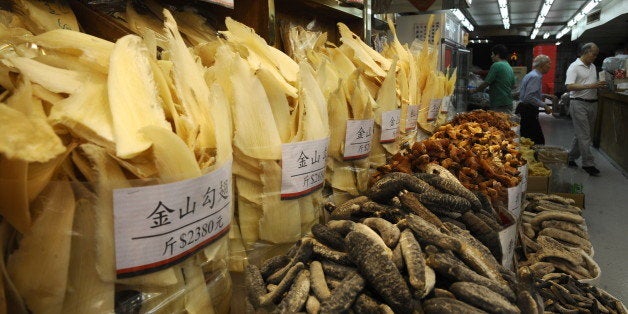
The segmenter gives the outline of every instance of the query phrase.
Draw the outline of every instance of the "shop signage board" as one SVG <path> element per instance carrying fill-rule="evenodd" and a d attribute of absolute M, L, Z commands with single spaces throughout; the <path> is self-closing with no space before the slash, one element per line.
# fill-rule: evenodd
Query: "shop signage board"
<path fill-rule="evenodd" d="M 382 129 L 380 139 L 380 143 L 390 143 L 395 141 L 397 137 L 399 129 L 401 114 L 401 110 L 397 109 L 397 110 L 386 111 L 382 113 L 381 128 Z"/>
<path fill-rule="evenodd" d="M 327 154 L 329 142 L 329 137 L 324 139 L 284 144 L 282 146 L 282 176 L 281 199 L 295 199 L 309 194 L 323 187 L 325 176 Z"/>
<path fill-rule="evenodd" d="M 199 177 L 172 183 L 132 188 L 114 189 L 113 194 L 116 268 L 117 278 L 126 278 L 154 272 L 179 263 L 228 233 L 231 221 L 232 183 L 232 162 L 228 162 L 219 169 Z"/>
<path fill-rule="evenodd" d="M 374 132 L 373 133 L 374 119 L 367 119 L 363 120 L 347 120 L 344 151 L 343 158 L 345 161 L 350 160 L 356 160 L 365 158 L 370 154 L 372 141 Z"/>

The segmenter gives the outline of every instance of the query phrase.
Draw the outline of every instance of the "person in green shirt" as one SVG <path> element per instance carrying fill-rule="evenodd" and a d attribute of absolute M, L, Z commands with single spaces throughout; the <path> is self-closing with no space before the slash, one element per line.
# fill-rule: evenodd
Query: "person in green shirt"
<path fill-rule="evenodd" d="M 477 88 L 470 91 L 471 93 L 480 92 L 490 86 L 489 93 L 490 107 L 487 109 L 512 114 L 513 101 L 512 90 L 515 83 L 515 78 L 514 73 L 507 60 L 508 50 L 504 45 L 498 44 L 491 49 L 491 58 L 493 62 L 487 75 L 484 82 L 477 87 Z"/>

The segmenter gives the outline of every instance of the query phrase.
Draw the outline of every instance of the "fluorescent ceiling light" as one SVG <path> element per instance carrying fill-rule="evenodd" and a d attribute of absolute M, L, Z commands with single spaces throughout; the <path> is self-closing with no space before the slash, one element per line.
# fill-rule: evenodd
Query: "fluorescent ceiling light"
<path fill-rule="evenodd" d="M 510 22 L 508 8 L 507 0 L 498 0 L 498 4 L 500 13 L 505 30 L 510 28 Z"/>
<path fill-rule="evenodd" d="M 582 11 L 584 14 L 588 14 L 598 3 L 600 1 L 590 0 L 585 6 Z"/>
<path fill-rule="evenodd" d="M 545 34 L 544 32 L 543 39 L 546 39 L 550 37 L 550 36 L 549 32 L 546 32 Z"/>
<path fill-rule="evenodd" d="M 535 23 L 535 27 L 532 34 L 531 35 L 531 39 L 534 39 L 536 36 L 536 34 L 542 25 L 546 17 L 549 12 L 554 1 L 555 0 L 545 0 L 542 7 L 537 16 L 536 22 Z M 597 0 L 593 0 L 591 1 L 595 1 Z"/>
<path fill-rule="evenodd" d="M 563 42 L 559 41 L 558 41 L 554 44 L 557 46 L 561 44 Z"/>
<path fill-rule="evenodd" d="M 452 9 L 451 11 L 465 28 L 467 28 L 469 31 L 473 31 L 474 30 L 474 26 L 472 25 L 466 17 L 463 12 L 458 9 Z"/>
<path fill-rule="evenodd" d="M 535 28 L 532 33 L 530 37 L 531 39 L 535 39 L 535 38 L 538 33 L 538 29 L 536 28 Z"/>

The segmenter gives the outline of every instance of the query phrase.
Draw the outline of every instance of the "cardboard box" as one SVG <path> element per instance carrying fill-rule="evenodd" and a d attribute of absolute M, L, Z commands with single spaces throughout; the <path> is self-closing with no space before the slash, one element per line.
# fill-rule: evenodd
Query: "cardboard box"
<path fill-rule="evenodd" d="M 578 208 L 584 209 L 585 207 L 585 194 L 581 193 L 576 194 L 572 193 L 551 193 L 562 197 L 573 199 L 575 202 L 575 206 L 580 207 Z"/>
<path fill-rule="evenodd" d="M 528 176 L 527 183 L 527 187 L 526 192 L 529 193 L 542 193 L 546 194 L 548 193 L 549 183 L 549 176 Z"/>

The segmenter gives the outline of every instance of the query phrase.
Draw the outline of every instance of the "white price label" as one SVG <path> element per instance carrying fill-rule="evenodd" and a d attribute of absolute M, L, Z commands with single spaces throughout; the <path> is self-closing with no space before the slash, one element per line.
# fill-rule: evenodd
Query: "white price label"
<path fill-rule="evenodd" d="M 409 105 L 407 109 L 406 120 L 406 127 L 405 129 L 406 131 L 415 129 L 417 124 L 419 112 L 419 106 L 417 105 Z"/>
<path fill-rule="evenodd" d="M 387 111 L 382 113 L 382 119 L 381 126 L 382 130 L 380 138 L 380 143 L 390 143 L 395 141 L 398 134 L 399 126 L 400 124 L 401 110 L 393 110 Z"/>
<path fill-rule="evenodd" d="M 522 195 L 521 184 L 516 185 L 518 186 L 512 187 L 507 189 L 508 195 L 508 211 L 512 214 L 514 218 L 518 221 L 521 213 L 521 207 Z"/>
<path fill-rule="evenodd" d="M 125 278 L 157 271 L 180 262 L 228 233 L 231 219 L 232 181 L 231 161 L 219 169 L 197 178 L 166 184 L 133 188 L 117 189 L 113 190 L 116 261 L 117 278 Z"/>
<path fill-rule="evenodd" d="M 440 112 L 444 114 L 448 113 L 451 107 L 451 96 L 445 96 L 442 100 L 442 102 Z"/>
<path fill-rule="evenodd" d="M 366 120 L 348 120 L 347 123 L 343 160 L 355 160 L 365 158 L 370 154 L 373 135 L 374 119 L 368 119 Z"/>
<path fill-rule="evenodd" d="M 508 269 L 512 269 L 513 267 L 515 246 L 516 244 L 517 226 L 516 222 L 510 226 L 500 231 L 498 235 L 500 242 L 502 254 L 502 266 Z"/>
<path fill-rule="evenodd" d="M 519 124 L 513 127 L 511 127 L 511 130 L 513 130 L 517 136 L 517 137 L 520 136 L 520 126 Z"/>
<path fill-rule="evenodd" d="M 442 103 L 442 99 L 432 99 L 430 102 L 428 110 L 428 114 L 427 121 L 434 121 L 440 111 L 440 110 Z"/>
<path fill-rule="evenodd" d="M 526 191 L 527 191 L 528 171 L 528 165 L 526 164 L 519 167 L 518 166 L 518 170 L 520 173 L 521 181 L 520 186 L 521 184 L 521 189 L 522 193 Z"/>
<path fill-rule="evenodd" d="M 329 142 L 329 138 L 319 140 L 307 141 L 285 144 L 282 145 L 282 176 L 281 199 L 292 199 L 304 196 L 318 189 L 323 187 L 325 177 L 326 161 Z"/>

